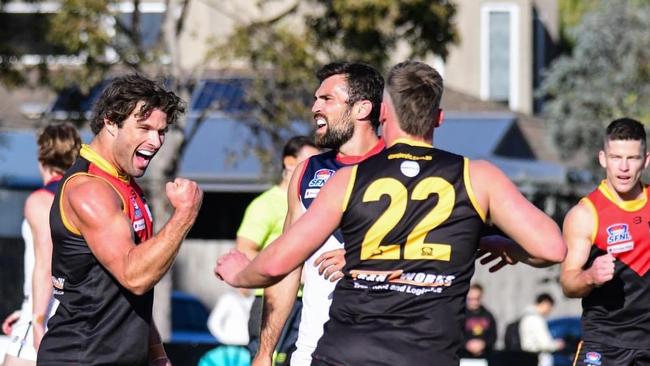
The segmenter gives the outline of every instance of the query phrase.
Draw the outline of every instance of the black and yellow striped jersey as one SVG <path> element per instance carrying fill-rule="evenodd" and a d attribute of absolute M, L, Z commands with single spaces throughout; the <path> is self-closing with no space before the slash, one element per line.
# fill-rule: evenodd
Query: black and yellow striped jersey
<path fill-rule="evenodd" d="M 468 159 L 421 143 L 401 140 L 391 147 L 354 167 L 346 195 L 341 226 L 346 252 L 345 277 L 337 284 L 330 312 L 330 319 L 313 357 L 333 364 L 352 365 L 432 365 L 449 366 L 458 364 L 458 353 L 461 342 L 465 298 L 474 269 L 474 263 L 485 216 L 475 201 L 469 178 Z"/>

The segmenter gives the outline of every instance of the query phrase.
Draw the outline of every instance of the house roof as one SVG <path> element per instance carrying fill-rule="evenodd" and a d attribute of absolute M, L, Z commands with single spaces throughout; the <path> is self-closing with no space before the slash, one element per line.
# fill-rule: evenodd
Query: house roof
<path fill-rule="evenodd" d="M 270 146 L 271 142 L 263 137 L 256 136 L 248 126 L 240 121 L 218 115 L 213 115 L 204 120 L 193 139 L 189 143 L 181 160 L 179 175 L 195 180 L 200 184 L 204 190 L 215 191 L 260 191 L 268 187 L 269 181 L 265 175 L 270 170 L 265 168 L 255 154 L 254 146 Z"/>
<path fill-rule="evenodd" d="M 567 171 L 564 166 L 556 162 L 536 159 L 533 150 L 521 129 L 515 114 L 498 112 L 468 113 L 448 112 L 442 125 L 434 131 L 434 142 L 437 147 L 466 156 L 471 159 L 487 160 L 498 166 L 511 179 L 517 183 L 532 183 L 561 184 L 565 183 Z"/>
<path fill-rule="evenodd" d="M 523 134 L 531 148 L 535 157 L 539 160 L 561 163 L 562 162 L 551 142 L 548 127 L 543 119 L 535 116 L 512 112 L 504 103 L 489 101 L 483 101 L 477 98 L 446 88 L 441 102 L 441 106 L 447 115 L 448 112 L 471 113 L 476 113 L 487 114 L 485 112 L 509 114 L 513 115 L 520 130 Z"/>
<path fill-rule="evenodd" d="M 512 114 L 494 113 L 473 114 L 449 112 L 445 114 L 445 119 L 440 127 L 434 131 L 434 142 L 437 147 L 450 151 L 459 153 L 474 159 L 484 159 L 489 157 L 496 151 L 499 144 L 515 122 L 515 118 Z"/>
<path fill-rule="evenodd" d="M 509 177 L 517 182 L 540 182 L 560 184 L 565 182 L 566 169 L 554 159 L 545 159 L 551 155 L 541 137 L 545 131 L 541 120 L 513 113 L 498 103 L 484 102 L 453 91 L 446 91 L 443 104 L 446 114 L 445 122 L 435 133 L 435 146 L 475 159 L 487 159 L 500 167 Z M 259 191 L 268 185 L 267 167 L 263 167 L 251 148 L 255 143 L 270 146 L 270 141 L 261 140 L 244 121 L 235 120 L 232 116 L 245 109 L 244 91 L 247 80 L 240 78 L 202 80 L 195 89 L 189 105 L 188 128 L 192 126 L 203 110 L 210 108 L 218 111 L 210 111 L 194 137 L 188 145 L 180 163 L 180 175 L 197 180 L 205 189 L 219 191 L 232 190 Z M 40 184 L 36 161 L 36 146 L 34 133 L 30 131 L 1 131 L 0 137 L 5 143 L 0 146 L 0 186 L 27 186 Z M 309 133 L 306 124 L 296 123 L 294 129 L 300 133 Z M 51 110 L 59 110 L 63 96 L 59 97 Z M 92 104 L 81 101 L 82 110 L 89 109 Z M 84 141 L 90 141 L 92 134 L 86 131 Z"/>

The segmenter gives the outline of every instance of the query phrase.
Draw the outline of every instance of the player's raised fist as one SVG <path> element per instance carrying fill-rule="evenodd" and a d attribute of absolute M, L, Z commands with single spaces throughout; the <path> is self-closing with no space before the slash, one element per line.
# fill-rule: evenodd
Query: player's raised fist
<path fill-rule="evenodd" d="M 201 205 L 202 201 L 203 193 L 196 182 L 182 178 L 177 178 L 172 182 L 168 182 L 166 185 L 166 193 L 169 200 L 173 207 L 177 210 L 188 210 L 197 213 Z"/>
<path fill-rule="evenodd" d="M 594 261 L 592 265 L 589 270 L 594 284 L 595 286 L 599 286 L 612 279 L 614 275 L 615 265 L 614 263 L 615 259 L 611 254 L 607 253 L 607 254 L 597 257 Z"/>

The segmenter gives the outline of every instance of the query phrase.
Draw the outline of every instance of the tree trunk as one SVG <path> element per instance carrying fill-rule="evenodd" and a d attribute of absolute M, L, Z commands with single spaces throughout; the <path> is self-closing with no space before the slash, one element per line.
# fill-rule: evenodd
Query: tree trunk
<path fill-rule="evenodd" d="M 156 232 L 169 220 L 173 210 L 167 198 L 165 187 L 166 183 L 173 180 L 177 175 L 179 160 L 185 139 L 184 133 L 186 120 L 184 116 L 179 119 L 177 126 L 172 126 L 166 135 L 164 145 L 152 161 L 144 180 L 149 196 L 149 200 L 155 220 L 154 225 Z M 182 80 L 178 42 L 182 32 L 186 13 L 191 0 L 168 0 L 165 19 L 162 33 L 164 45 L 172 58 L 168 75 L 173 83 L 173 87 L 178 95 L 188 102 L 188 97 L 181 92 Z M 173 287 L 172 275 L 173 265 L 170 270 L 156 286 L 154 302 L 153 317 L 163 342 L 168 342 L 171 338 L 171 294 Z"/>
<path fill-rule="evenodd" d="M 174 129 L 170 129 L 165 138 L 165 143 L 151 163 L 145 176 L 144 184 L 148 194 L 148 201 L 154 217 L 154 228 L 156 233 L 170 219 L 173 210 L 167 198 L 165 187 L 166 183 L 173 180 L 176 175 L 179 154 L 184 138 L 183 133 Z M 153 316 L 163 341 L 169 341 L 171 334 L 171 314 L 172 268 L 155 287 L 155 294 Z"/>

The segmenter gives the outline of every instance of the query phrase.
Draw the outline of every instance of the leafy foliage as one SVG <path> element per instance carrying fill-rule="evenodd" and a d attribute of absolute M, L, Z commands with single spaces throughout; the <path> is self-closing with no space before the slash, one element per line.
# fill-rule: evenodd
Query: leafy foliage
<path fill-rule="evenodd" d="M 311 100 L 317 81 L 314 74 L 319 66 L 333 60 L 362 61 L 383 70 L 402 41 L 409 45 L 411 57 L 423 57 L 434 54 L 446 57 L 450 44 L 457 41 L 457 34 L 451 20 L 456 11 L 454 5 L 447 1 L 411 0 L 407 1 L 381 0 L 348 1 L 342 0 L 309 0 L 290 4 L 284 12 L 271 18 L 240 24 L 229 38 L 214 48 L 211 56 L 216 56 L 223 62 L 242 60 L 248 64 L 253 82 L 247 96 L 252 108 L 243 120 L 253 121 L 253 130 L 259 137 L 268 136 L 276 147 L 273 151 L 277 156 L 292 122 L 309 120 Z M 257 153 L 265 163 L 277 157 L 258 149 Z M 270 2 L 259 1 L 260 10 Z"/>
<path fill-rule="evenodd" d="M 348 1 L 344 0 L 310 0 L 314 8 L 323 10 L 307 15 L 307 25 L 314 31 L 317 38 L 331 59 L 345 59 L 362 61 L 383 68 L 401 40 L 410 46 L 410 57 L 424 57 L 431 54 L 439 55 L 444 59 L 448 53 L 448 46 L 458 41 L 458 36 L 452 21 L 457 10 L 451 1 L 411 0 L 405 1 L 379 0 Z"/>
<path fill-rule="evenodd" d="M 602 146 L 602 135 L 605 126 L 615 118 L 626 116 L 638 119 L 646 123 L 650 123 L 650 31 L 650 5 L 646 2 L 627 2 L 601 1 L 592 12 L 587 13 L 579 24 L 571 33 L 575 40 L 575 46 L 571 55 L 561 57 L 554 62 L 540 91 L 552 99 L 544 105 L 556 144 L 564 157 L 586 156 L 593 157 Z M 593 162 L 592 169 L 597 170 L 595 159 L 588 159 Z"/>

